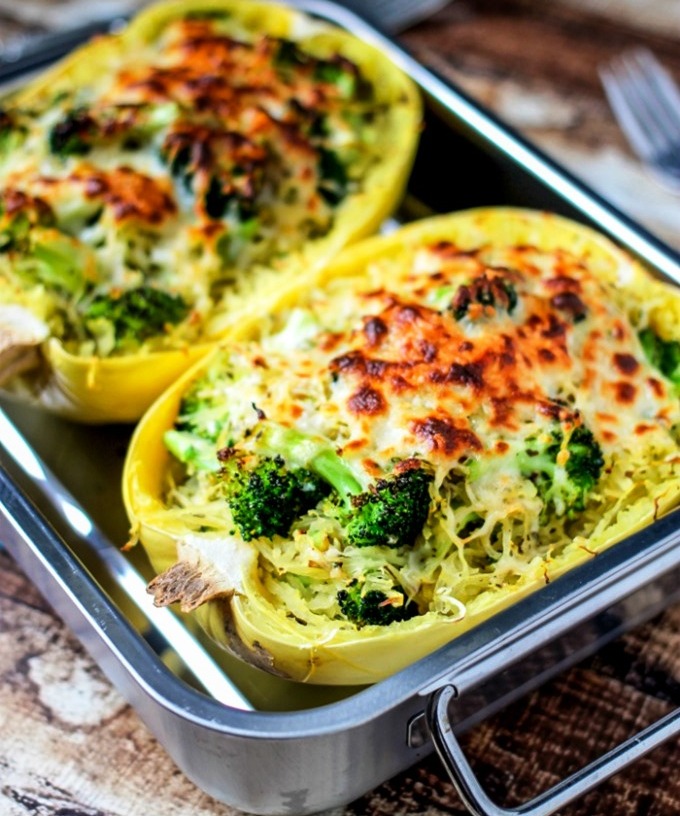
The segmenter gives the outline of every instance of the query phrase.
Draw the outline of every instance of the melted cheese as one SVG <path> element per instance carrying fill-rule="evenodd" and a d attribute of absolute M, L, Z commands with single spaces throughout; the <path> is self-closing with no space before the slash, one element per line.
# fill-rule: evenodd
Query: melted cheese
<path fill-rule="evenodd" d="M 212 362 L 209 373 L 190 388 L 189 402 L 209 404 L 214 451 L 226 445 L 257 450 L 260 423 L 272 421 L 333 445 L 366 486 L 390 471 L 395 460 L 423 461 L 435 470 L 432 512 L 413 548 L 359 548 L 349 545 L 335 522 L 318 509 L 294 524 L 290 539 L 256 540 L 266 587 L 290 614 L 313 625 L 329 619 L 342 621 L 335 593 L 354 579 L 387 592 L 396 584 L 425 611 L 458 618 L 468 605 L 481 604 L 492 590 L 549 574 L 550 565 L 567 549 L 614 526 L 626 503 L 677 477 L 680 406 L 672 387 L 646 359 L 638 338 L 639 304 L 623 297 L 589 270 L 587 258 L 564 251 L 547 251 L 529 246 L 461 250 L 449 243 L 436 243 L 370 263 L 351 280 L 331 279 L 322 290 L 310 292 L 294 310 L 278 316 L 257 341 L 233 344 Z M 551 505 L 521 467 L 522 457 L 534 440 L 550 440 L 585 425 L 600 446 L 605 464 L 582 510 L 570 512 L 559 498 Z M 231 529 L 233 524 L 214 474 L 189 466 L 186 481 L 170 488 L 167 513 L 191 520 L 194 529 Z M 564 446 L 556 458 L 555 485 L 566 483 L 569 453 Z M 193 420 L 202 425 L 200 407 Z"/>
<path fill-rule="evenodd" d="M 355 64 L 340 55 L 314 56 L 294 41 L 258 34 L 228 16 L 214 19 L 181 19 L 168 22 L 155 40 L 137 52 L 133 64 L 119 64 L 69 91 L 43 98 L 39 107 L 4 111 L 0 126 L 18 142 L 0 161 L 0 185 L 5 191 L 5 216 L 40 210 L 49 214 L 55 226 L 93 251 L 97 262 L 97 281 L 76 296 L 54 283 L 38 285 L 60 318 L 51 328 L 71 353 L 117 353 L 116 347 L 97 347 L 97 333 L 83 316 L 94 297 L 146 285 L 181 295 L 191 308 L 181 326 L 145 343 L 151 349 L 196 341 L 218 330 L 233 301 L 249 290 L 249 270 L 255 265 L 268 265 L 332 230 L 338 203 L 360 192 L 368 170 L 380 160 L 371 143 L 387 114 Z M 30 299 L 26 291 L 34 281 L 16 272 L 31 247 L 6 246 L 0 249 L 0 292 L 22 289 L 21 304 Z"/>

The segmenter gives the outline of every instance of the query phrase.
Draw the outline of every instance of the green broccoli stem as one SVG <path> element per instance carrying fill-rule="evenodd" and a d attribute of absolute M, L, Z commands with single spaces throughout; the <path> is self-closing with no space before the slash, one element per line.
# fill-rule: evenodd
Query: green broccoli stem
<path fill-rule="evenodd" d="M 79 241 L 55 230 L 33 227 L 31 233 L 22 246 L 16 247 L 19 257 L 14 260 L 14 270 L 25 279 L 38 282 L 53 290 L 58 290 L 77 299 L 81 296 L 85 288 L 84 270 L 93 263 L 90 249 Z"/>
<path fill-rule="evenodd" d="M 297 430 L 265 420 L 257 437 L 257 452 L 272 456 L 279 455 L 285 459 L 289 466 L 308 469 L 330 484 L 349 506 L 351 497 L 360 494 L 364 489 L 351 468 L 327 442 L 313 438 Z"/>
<path fill-rule="evenodd" d="M 522 475 L 527 478 L 536 474 L 541 474 L 548 482 L 552 482 L 555 478 L 557 467 L 555 448 L 554 446 L 550 451 L 544 449 L 540 451 L 534 448 L 518 450 L 516 454 L 516 460 Z"/>

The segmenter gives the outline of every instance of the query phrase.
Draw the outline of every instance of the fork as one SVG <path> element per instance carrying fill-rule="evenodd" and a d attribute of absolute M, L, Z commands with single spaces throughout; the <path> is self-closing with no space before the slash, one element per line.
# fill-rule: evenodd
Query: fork
<path fill-rule="evenodd" d="M 612 109 L 632 148 L 648 168 L 653 177 L 669 191 L 680 193 L 680 90 L 670 75 L 648 49 L 635 49 L 621 55 L 600 69 L 600 76 Z"/>

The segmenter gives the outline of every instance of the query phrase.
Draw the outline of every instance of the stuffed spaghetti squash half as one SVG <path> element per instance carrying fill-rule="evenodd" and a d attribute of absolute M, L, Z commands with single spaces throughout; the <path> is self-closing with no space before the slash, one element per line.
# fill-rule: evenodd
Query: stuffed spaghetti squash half
<path fill-rule="evenodd" d="M 271 314 L 244 320 L 237 333 L 172 387 L 146 414 L 134 435 L 125 468 L 124 492 L 135 541 L 142 541 L 158 574 L 149 587 L 158 604 L 181 603 L 220 642 L 252 663 L 294 679 L 325 684 L 370 683 L 396 671 L 656 518 L 680 499 L 678 434 L 680 430 L 680 297 L 607 240 L 583 226 L 550 214 L 510 209 L 480 209 L 426 220 L 348 248 L 310 284 L 286 295 Z"/>
<path fill-rule="evenodd" d="M 164 3 L 144 11 L 123 32 L 95 40 L 5 103 L 0 111 L 0 384 L 56 411 L 87 421 L 136 420 L 159 392 L 227 330 L 237 315 L 325 262 L 344 245 L 375 230 L 400 199 L 416 147 L 421 115 L 420 99 L 414 84 L 380 52 L 340 29 L 283 6 L 247 0 L 194 0 Z"/>

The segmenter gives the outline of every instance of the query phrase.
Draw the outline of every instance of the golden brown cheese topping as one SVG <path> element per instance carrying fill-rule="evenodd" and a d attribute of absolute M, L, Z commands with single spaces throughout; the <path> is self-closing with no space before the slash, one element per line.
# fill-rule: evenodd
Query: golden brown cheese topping
<path fill-rule="evenodd" d="M 90 169 L 86 167 L 75 172 L 69 179 L 81 185 L 86 199 L 102 201 L 111 211 L 116 222 L 136 220 L 152 225 L 159 224 L 176 213 L 177 209 L 168 183 L 164 180 L 157 180 L 126 166 L 121 166 L 105 173 L 94 168 Z"/>
<path fill-rule="evenodd" d="M 321 330 L 309 352 L 294 353 L 282 364 L 276 344 L 256 352 L 260 374 L 254 381 L 266 383 L 266 391 L 254 390 L 252 400 L 267 417 L 334 435 L 332 427 L 340 427 L 343 444 L 356 452 L 378 447 L 382 458 L 419 452 L 454 460 L 469 454 L 493 455 L 500 440 L 526 436 L 555 422 L 569 428 L 585 423 L 611 445 L 653 428 L 668 434 L 678 412 L 677 398 L 651 368 L 633 331 L 610 300 L 606 287 L 576 260 L 561 252 L 550 258 L 531 246 L 502 251 L 502 264 L 496 263 L 497 252 L 458 251 L 454 246 L 439 244 L 420 251 L 411 269 L 397 276 L 386 270 L 390 285 L 341 296 L 351 319 L 332 330 Z M 307 407 L 297 397 L 315 381 L 330 392 L 323 404 Z M 322 325 L 335 323 L 322 300 L 310 308 Z"/>
<path fill-rule="evenodd" d="M 168 516 L 200 550 L 203 538 L 247 542 L 257 553 L 258 574 L 278 611 L 310 627 L 386 624 L 430 613 L 452 618 L 525 584 L 547 580 L 560 557 L 574 557 L 612 536 L 642 496 L 677 494 L 679 404 L 673 372 L 659 366 L 647 345 L 635 300 L 618 298 L 615 287 L 590 269 L 588 254 L 518 244 L 462 249 L 448 242 L 405 243 L 358 267 L 350 279 L 330 278 L 316 290 L 299 293 L 299 305 L 273 318 L 258 340 L 230 343 L 184 391 L 175 427 L 165 434 L 166 445 L 186 469 L 179 481 L 169 480 L 164 500 Z M 268 457 L 282 473 L 309 471 L 308 495 L 319 477 L 326 487 L 278 526 L 270 523 L 274 503 L 261 500 L 264 518 L 252 520 L 264 476 L 249 482 L 232 469 L 254 467 Z M 349 599 L 383 598 L 393 614 L 363 616 Z M 237 503 L 244 484 L 255 493 L 244 508 Z M 404 489 L 383 516 L 377 506 Z M 373 509 L 357 529 L 351 514 Z M 680 343 L 662 352 L 680 357 Z M 648 499 L 646 512 L 655 512 L 656 500 Z"/>
<path fill-rule="evenodd" d="M 128 353 L 139 347 L 160 348 L 197 341 L 220 327 L 229 306 L 251 288 L 249 269 L 280 265 L 280 259 L 333 231 L 337 209 L 352 195 L 360 193 L 367 173 L 382 160 L 373 147 L 387 111 L 355 64 L 332 50 L 327 56 L 312 55 L 298 42 L 251 31 L 234 15 L 206 19 L 179 19 L 165 24 L 156 41 L 83 84 L 43 99 L 40 107 L 0 111 L 0 185 L 9 232 L 21 232 L 23 219 L 46 221 L 64 236 L 57 253 L 40 250 L 40 262 L 34 262 L 36 240 L 7 240 L 0 248 L 0 303 L 21 293 L 18 305 L 32 304 L 41 286 L 39 313 L 70 352 L 103 356 Z M 96 265 L 98 280 L 74 281 L 83 253 Z M 131 314 L 122 306 L 136 301 L 139 313 Z M 19 274 L 25 260 L 31 268 L 31 276 Z M 145 321 L 141 333 L 132 327 Z M 67 243 L 73 251 L 63 259 Z"/>
<path fill-rule="evenodd" d="M 361 307 L 368 315 L 345 337 L 336 333 L 325 338 L 322 345 L 329 354 L 328 373 L 318 372 L 321 378 L 333 377 L 337 389 L 346 395 L 342 408 L 368 446 L 377 423 L 391 421 L 407 432 L 404 438 L 432 453 L 453 458 L 488 447 L 480 427 L 497 435 L 517 433 L 529 418 L 544 417 L 545 421 L 578 422 L 579 411 L 572 408 L 575 394 L 592 389 L 605 404 L 628 408 L 649 393 L 649 371 L 631 351 L 616 351 L 618 345 L 628 349 L 632 340 L 630 329 L 622 326 L 618 313 L 606 307 L 602 286 L 577 264 L 571 266 L 567 257 L 559 255 L 547 275 L 530 261 L 537 251 L 529 247 L 512 250 L 512 266 L 488 265 L 474 253 L 457 251 L 452 245 L 438 245 L 421 256 L 421 263 L 436 267 L 417 286 L 420 303 L 387 289 L 363 294 Z M 617 438 L 615 414 L 607 424 L 606 435 L 611 442 Z M 664 386 L 659 382 L 652 396 L 663 403 L 669 398 Z M 437 308 L 426 304 L 436 296 Z M 623 433 L 633 430 L 625 423 Z"/>

